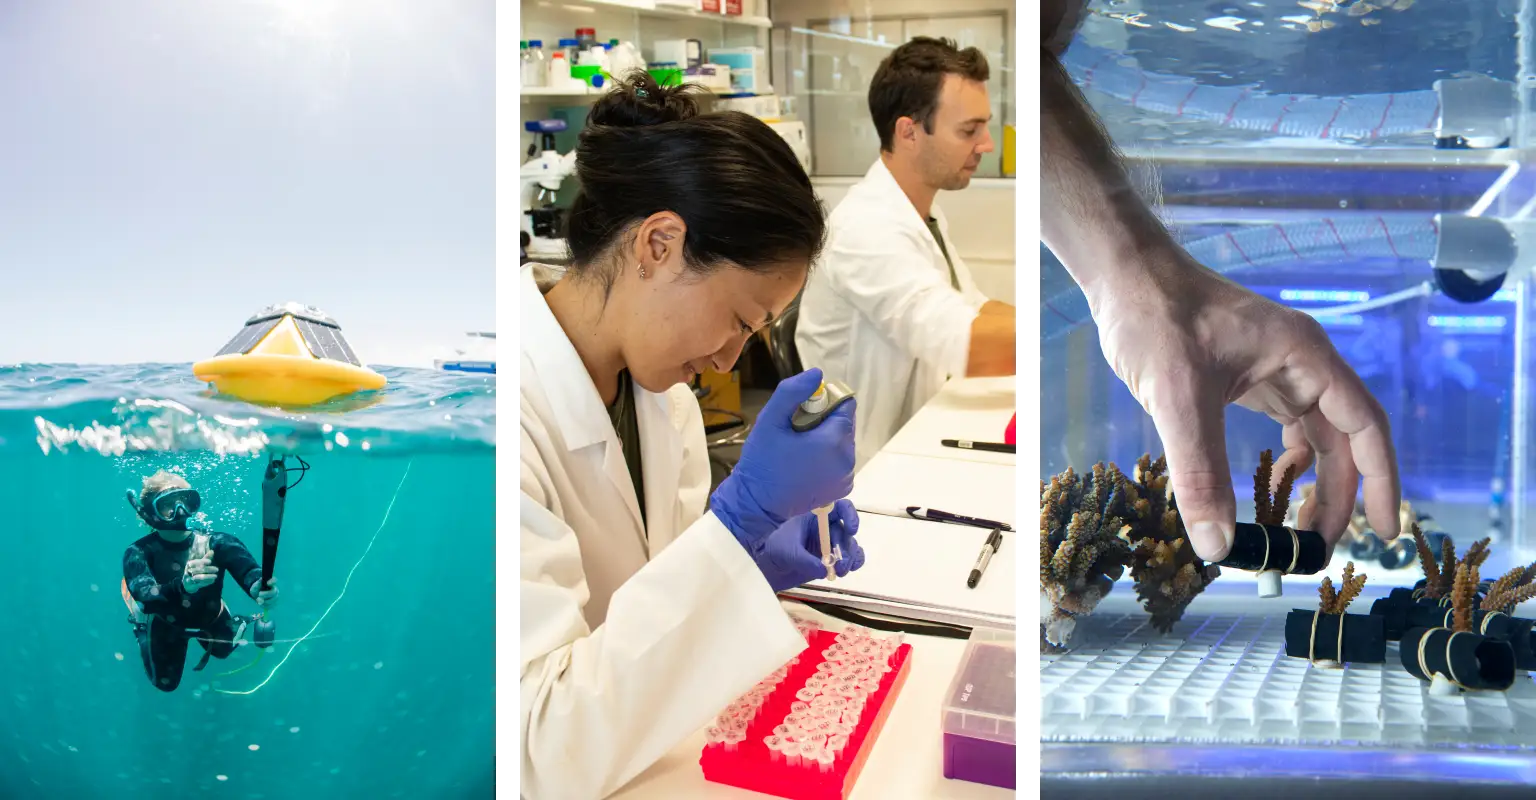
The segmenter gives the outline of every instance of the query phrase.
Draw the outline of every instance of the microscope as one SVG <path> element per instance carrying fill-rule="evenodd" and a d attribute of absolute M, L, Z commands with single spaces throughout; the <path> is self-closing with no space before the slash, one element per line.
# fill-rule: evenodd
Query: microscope
<path fill-rule="evenodd" d="M 568 128 L 563 120 L 538 120 L 525 123 L 525 131 L 539 135 L 540 143 L 529 146 L 528 157 L 520 169 L 521 189 L 522 232 L 520 237 L 524 259 L 563 258 L 567 249 L 563 237 L 563 210 L 555 207 L 555 200 L 563 181 L 575 172 L 575 152 L 562 155 L 556 151 L 555 134 Z"/>

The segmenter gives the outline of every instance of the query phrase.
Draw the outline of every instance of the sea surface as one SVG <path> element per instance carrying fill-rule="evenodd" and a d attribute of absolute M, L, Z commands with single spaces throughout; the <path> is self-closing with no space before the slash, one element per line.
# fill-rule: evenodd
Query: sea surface
<path fill-rule="evenodd" d="M 0 506 L 7 510 L 0 548 L 6 569 L 0 581 L 0 798 L 238 798 L 249 800 L 328 798 L 490 798 L 494 792 L 494 377 L 382 367 L 388 387 L 300 413 L 268 409 L 213 395 L 185 363 L 111 366 L 31 365 L 0 367 Z M 265 652 L 248 645 L 194 673 L 202 648 L 192 643 L 181 685 L 169 695 L 153 688 L 146 676 L 120 591 L 123 549 L 148 531 L 124 496 L 161 468 L 181 473 L 200 493 L 210 527 L 239 536 L 260 561 L 260 484 L 265 461 L 277 452 L 299 455 L 312 467 L 288 496 L 275 577 L 281 594 L 271 611 L 278 642 Z M 227 580 L 225 600 L 233 614 L 252 614 L 256 606 Z"/>

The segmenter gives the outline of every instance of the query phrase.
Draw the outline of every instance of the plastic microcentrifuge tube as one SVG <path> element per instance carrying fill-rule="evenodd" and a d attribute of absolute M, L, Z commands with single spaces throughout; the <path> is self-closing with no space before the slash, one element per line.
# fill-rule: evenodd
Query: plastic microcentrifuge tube
<path fill-rule="evenodd" d="M 723 743 L 723 738 L 722 731 L 717 727 L 712 726 L 706 729 L 706 738 L 707 746 L 713 746 Z"/>
<path fill-rule="evenodd" d="M 779 762 L 783 756 L 780 748 L 783 746 L 783 741 L 778 735 L 771 735 L 764 738 L 764 743 L 769 752 L 770 760 L 775 763 Z"/>
<path fill-rule="evenodd" d="M 821 748 L 814 742 L 808 740 L 798 744 L 798 754 L 805 766 L 810 766 L 814 760 L 817 753 Z"/>
<path fill-rule="evenodd" d="M 837 734 L 829 737 L 827 748 L 835 755 L 841 755 L 849 741 L 849 736 L 845 734 Z"/>
<path fill-rule="evenodd" d="M 797 700 L 791 704 L 790 709 L 792 713 L 801 713 L 809 709 L 810 705 L 806 702 Z"/>
<path fill-rule="evenodd" d="M 830 536 L 829 521 L 829 514 L 833 506 L 829 505 L 814 509 L 814 513 L 817 521 L 821 560 L 826 569 L 826 580 L 835 581 L 837 577 L 835 568 L 838 558 L 838 554 L 834 552 Z"/>
<path fill-rule="evenodd" d="M 822 748 L 817 755 L 817 760 L 819 768 L 822 773 L 828 773 L 832 770 L 835 760 L 834 754 L 830 749 Z"/>
<path fill-rule="evenodd" d="M 801 688 L 795 695 L 797 699 L 805 702 L 809 702 L 815 698 L 818 693 L 814 690 L 807 688 Z"/>

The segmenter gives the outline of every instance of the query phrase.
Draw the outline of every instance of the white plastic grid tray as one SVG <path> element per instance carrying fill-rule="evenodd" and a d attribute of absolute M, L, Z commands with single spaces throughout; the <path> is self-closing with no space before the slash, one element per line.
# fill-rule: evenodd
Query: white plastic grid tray
<path fill-rule="evenodd" d="M 1151 628 L 1144 611 L 1129 612 L 1129 603 L 1107 603 L 1077 626 L 1069 654 L 1041 655 L 1042 741 L 1147 742 L 1296 744 L 1349 743 L 1403 747 L 1486 745 L 1536 749 L 1536 681 L 1523 672 L 1508 692 L 1470 692 L 1447 698 L 1429 696 L 1427 683 L 1413 677 L 1400 666 L 1397 643 L 1388 642 L 1385 664 L 1324 668 L 1284 654 L 1285 613 L 1309 601 L 1289 598 L 1259 610 L 1250 608 L 1226 613 L 1198 613 L 1199 601 L 1166 636 Z M 1355 601 L 1368 609 L 1369 598 Z"/>

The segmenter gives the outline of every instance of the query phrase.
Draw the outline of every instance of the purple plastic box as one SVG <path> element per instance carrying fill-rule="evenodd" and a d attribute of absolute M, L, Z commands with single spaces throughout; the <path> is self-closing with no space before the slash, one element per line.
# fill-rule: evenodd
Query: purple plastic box
<path fill-rule="evenodd" d="M 1016 790 L 1016 672 L 1017 658 L 1016 635 L 1014 631 L 977 627 L 973 631 L 946 699 L 942 720 L 945 777 Z"/>

